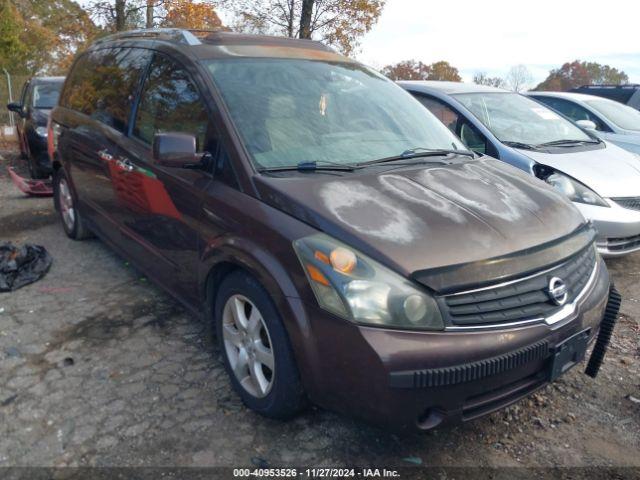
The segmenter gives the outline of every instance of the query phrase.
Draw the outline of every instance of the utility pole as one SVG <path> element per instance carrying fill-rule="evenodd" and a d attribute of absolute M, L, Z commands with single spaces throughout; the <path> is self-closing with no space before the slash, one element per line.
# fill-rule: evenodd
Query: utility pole
<path fill-rule="evenodd" d="M 6 69 L 7 68 L 3 68 L 3 70 L 5 74 L 7 79 L 8 89 L 8 93 L 9 103 L 13 103 L 11 77 L 9 73 Z M 14 121 L 13 112 L 9 113 L 10 126 L 13 128 L 14 126 Z"/>

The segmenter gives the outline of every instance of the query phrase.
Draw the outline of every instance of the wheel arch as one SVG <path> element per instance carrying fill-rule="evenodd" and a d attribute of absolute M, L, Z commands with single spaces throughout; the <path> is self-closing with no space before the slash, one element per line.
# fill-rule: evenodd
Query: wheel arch
<path fill-rule="evenodd" d="M 309 319 L 302 305 L 301 297 L 305 294 L 299 291 L 291 277 L 291 265 L 286 266 L 265 248 L 250 240 L 235 238 L 228 238 L 214 248 L 210 248 L 205 254 L 203 276 L 204 317 L 208 339 L 213 340 L 215 329 L 215 300 L 220 284 L 226 276 L 236 271 L 243 271 L 256 279 L 269 295 L 281 317 L 300 371 L 305 373 L 313 370 L 311 359 L 317 356 L 317 348 L 314 342 Z M 292 261 L 298 262 L 292 249 Z"/>

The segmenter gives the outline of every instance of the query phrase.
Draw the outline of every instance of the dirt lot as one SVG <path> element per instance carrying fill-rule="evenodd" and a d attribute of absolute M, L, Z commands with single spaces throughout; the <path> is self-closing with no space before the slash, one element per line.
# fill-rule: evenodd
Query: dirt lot
<path fill-rule="evenodd" d="M 554 384 L 509 409 L 459 427 L 401 436 L 320 409 L 312 409 L 287 424 L 268 420 L 247 411 L 232 391 L 217 354 L 204 342 L 202 325 L 99 241 L 72 242 L 63 233 L 49 199 L 26 198 L 13 187 L 6 174 L 6 163 L 15 161 L 15 153 L 4 151 L 0 169 L 0 240 L 44 244 L 55 260 L 50 273 L 41 281 L 12 293 L 0 294 L 0 466 L 250 466 L 307 465 L 400 467 L 415 466 L 467 466 L 588 467 L 580 471 L 593 473 L 598 466 L 619 467 L 618 476 L 640 475 L 640 254 L 607 262 L 624 300 L 621 317 L 602 371 L 594 382 L 577 367 Z"/>

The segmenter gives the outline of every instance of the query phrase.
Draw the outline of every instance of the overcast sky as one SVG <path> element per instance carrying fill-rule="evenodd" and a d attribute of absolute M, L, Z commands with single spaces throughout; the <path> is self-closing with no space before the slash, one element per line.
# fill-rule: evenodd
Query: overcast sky
<path fill-rule="evenodd" d="M 527 65 L 537 83 L 545 79 L 550 69 L 559 67 L 565 62 L 577 59 L 602 63 L 624 70 L 629 76 L 631 82 L 640 83 L 640 0 L 608 1 L 578 0 L 538 0 L 534 2 L 491 0 L 387 0 L 387 4 L 378 22 L 363 39 L 357 59 L 376 68 L 407 59 L 415 59 L 427 63 L 446 60 L 459 69 L 464 80 L 470 81 L 474 73 L 483 71 L 492 76 L 504 76 L 510 67 L 517 64 Z"/>

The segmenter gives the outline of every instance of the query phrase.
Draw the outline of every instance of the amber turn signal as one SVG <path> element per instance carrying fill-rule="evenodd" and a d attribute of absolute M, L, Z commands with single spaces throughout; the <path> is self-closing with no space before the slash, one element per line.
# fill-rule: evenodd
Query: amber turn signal
<path fill-rule="evenodd" d="M 327 286 L 331 285 L 327 279 L 319 269 L 314 266 L 310 264 L 305 264 L 311 280 L 323 285 Z"/>

